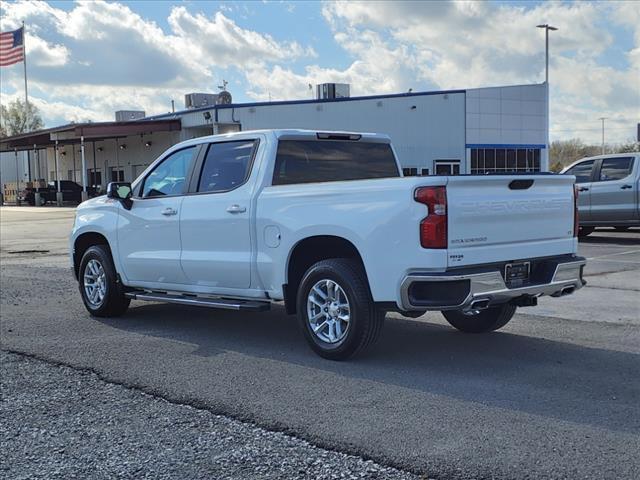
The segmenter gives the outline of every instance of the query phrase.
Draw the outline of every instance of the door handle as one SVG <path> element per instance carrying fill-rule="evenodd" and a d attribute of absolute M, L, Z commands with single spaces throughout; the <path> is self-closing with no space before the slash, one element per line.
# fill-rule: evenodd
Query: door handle
<path fill-rule="evenodd" d="M 178 214 L 176 209 L 168 208 L 167 208 L 161 212 L 163 214 L 161 215 L 170 216 Z"/>
<path fill-rule="evenodd" d="M 235 214 L 236 213 L 244 213 L 246 210 L 246 208 L 241 206 L 237 204 L 232 204 L 234 205 L 230 205 L 227 209 L 227 212 Z"/>
<path fill-rule="evenodd" d="M 626 184 L 622 186 L 621 185 L 621 189 L 631 189 L 632 187 L 632 185 Z"/>
<path fill-rule="evenodd" d="M 587 191 L 590 189 L 587 187 L 579 187 L 578 190 L 580 192 Z"/>

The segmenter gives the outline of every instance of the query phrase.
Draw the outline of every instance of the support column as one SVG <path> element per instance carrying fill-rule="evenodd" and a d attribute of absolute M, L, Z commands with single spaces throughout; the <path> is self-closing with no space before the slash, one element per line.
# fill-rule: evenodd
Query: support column
<path fill-rule="evenodd" d="M 18 158 L 17 148 L 14 148 L 15 163 L 16 173 L 16 177 L 15 198 L 15 202 L 18 206 L 21 204 L 19 199 L 20 187 L 19 165 Z"/>
<path fill-rule="evenodd" d="M 33 149 L 34 153 L 35 171 L 35 180 L 36 186 L 34 196 L 34 200 L 35 206 L 41 206 L 42 202 L 41 195 L 39 191 L 40 179 L 40 170 L 39 153 L 37 149 L 37 145 L 34 143 Z"/>
<path fill-rule="evenodd" d="M 60 176 L 59 167 L 59 153 L 58 140 L 56 140 L 55 145 L 55 158 L 56 178 L 57 184 L 56 203 L 59 207 L 63 205 L 63 196 L 61 190 Z"/>
<path fill-rule="evenodd" d="M 88 198 L 87 185 L 87 173 L 86 169 L 85 150 L 84 138 L 85 137 L 81 136 L 81 151 L 82 185 L 83 189 L 81 195 L 81 199 L 84 203 Z"/>

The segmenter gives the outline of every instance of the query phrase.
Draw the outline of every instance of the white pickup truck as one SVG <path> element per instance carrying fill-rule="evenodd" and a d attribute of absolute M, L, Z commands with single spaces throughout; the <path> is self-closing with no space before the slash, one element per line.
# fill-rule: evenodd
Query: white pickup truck
<path fill-rule="evenodd" d="M 380 333 L 387 310 L 414 317 L 430 310 L 442 311 L 446 319 L 461 331 L 478 333 L 496 330 L 509 322 L 518 306 L 533 306 L 540 295 L 563 296 L 582 287 L 585 259 L 578 256 L 574 177 L 549 174 L 522 174 L 403 177 L 389 138 L 383 135 L 295 130 L 268 130 L 198 138 L 175 145 L 148 167 L 134 183 L 110 183 L 107 195 L 86 201 L 78 207 L 70 241 L 72 265 L 86 309 L 94 316 L 124 315 L 132 299 L 255 311 L 268 309 L 273 302 L 284 302 L 287 313 L 296 313 L 304 336 L 315 352 L 328 359 L 346 359 L 374 342 Z"/>

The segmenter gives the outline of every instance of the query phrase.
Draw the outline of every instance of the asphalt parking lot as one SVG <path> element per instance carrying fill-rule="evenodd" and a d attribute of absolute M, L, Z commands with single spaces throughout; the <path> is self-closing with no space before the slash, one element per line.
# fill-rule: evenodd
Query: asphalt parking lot
<path fill-rule="evenodd" d="M 381 341 L 366 355 L 351 362 L 335 363 L 318 358 L 306 347 L 293 319 L 277 308 L 261 315 L 136 302 L 123 318 L 97 320 L 86 314 L 69 268 L 66 243 L 74 209 L 1 207 L 0 282 L 1 339 L 2 355 L 2 457 L 0 469 L 8 478 L 156 477 L 153 463 L 167 458 L 166 478 L 432 478 L 577 478 L 640 479 L 640 232 L 598 231 L 580 243 L 580 253 L 589 259 L 586 271 L 587 287 L 563 299 L 542 299 L 538 307 L 522 309 L 507 327 L 491 335 L 464 335 L 450 328 L 437 312 L 412 320 L 390 314 Z M 97 454 L 88 457 L 87 445 Z"/>

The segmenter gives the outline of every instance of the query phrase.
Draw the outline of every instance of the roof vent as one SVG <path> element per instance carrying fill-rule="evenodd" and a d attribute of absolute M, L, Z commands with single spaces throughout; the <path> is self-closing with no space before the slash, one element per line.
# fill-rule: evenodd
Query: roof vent
<path fill-rule="evenodd" d="M 145 118 L 145 111 L 133 110 L 121 110 L 115 112 L 115 121 L 120 122 L 137 120 Z"/>

